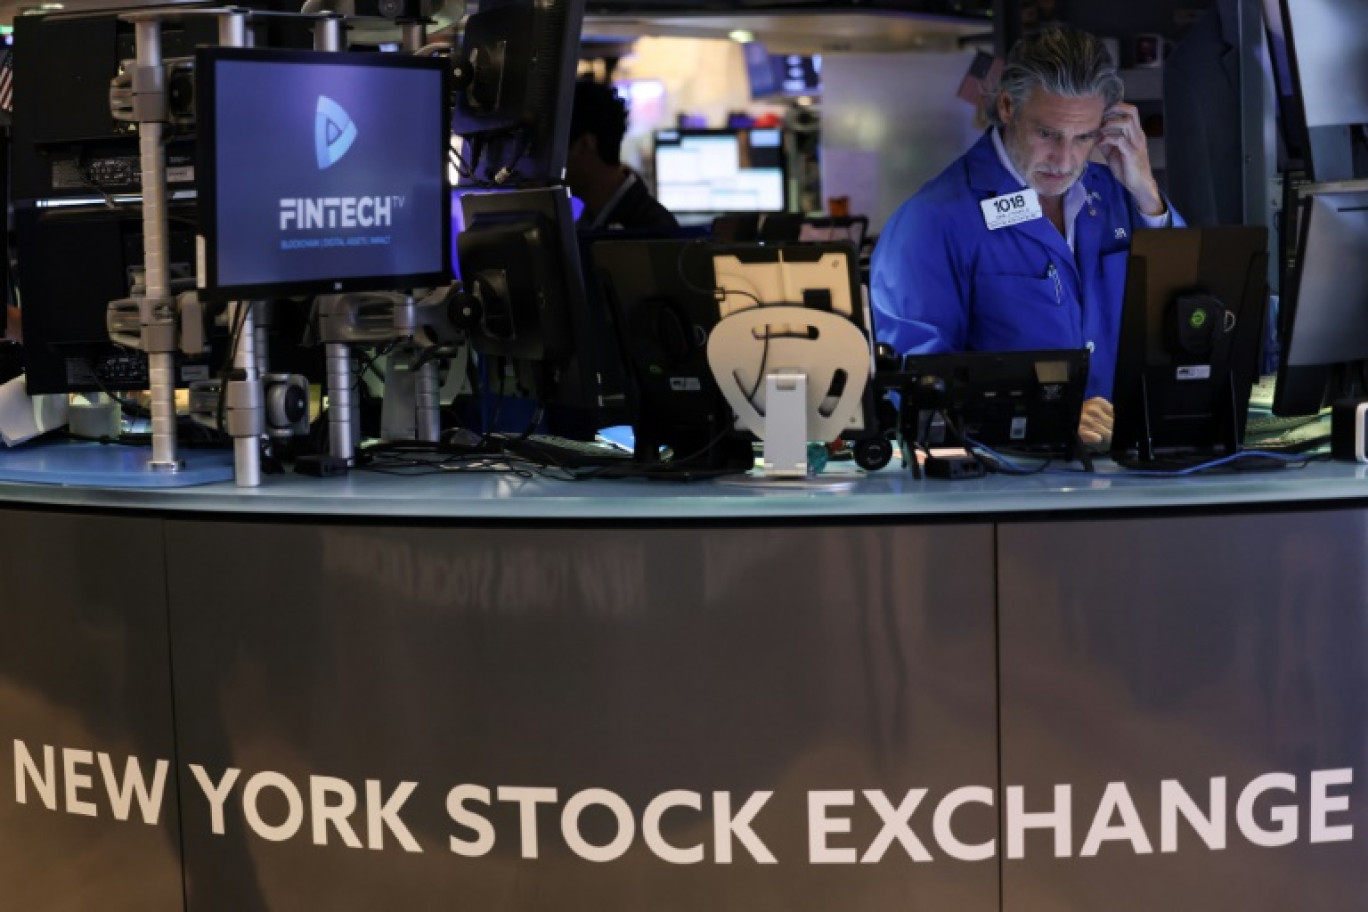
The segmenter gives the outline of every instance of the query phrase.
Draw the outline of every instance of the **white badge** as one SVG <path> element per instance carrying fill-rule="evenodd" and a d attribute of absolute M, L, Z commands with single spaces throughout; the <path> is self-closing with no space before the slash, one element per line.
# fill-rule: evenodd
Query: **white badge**
<path fill-rule="evenodd" d="M 987 228 L 991 231 L 1039 218 L 1044 215 L 1037 192 L 1029 187 L 1020 191 L 995 197 L 982 201 L 981 206 Z"/>

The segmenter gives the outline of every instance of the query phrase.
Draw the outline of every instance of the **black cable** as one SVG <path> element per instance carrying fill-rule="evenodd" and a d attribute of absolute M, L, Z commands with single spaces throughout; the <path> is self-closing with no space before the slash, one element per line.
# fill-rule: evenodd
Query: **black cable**
<path fill-rule="evenodd" d="M 242 333 L 248 314 L 254 305 L 252 301 L 240 302 L 235 316 L 237 324 L 231 328 L 230 347 L 224 366 L 220 373 L 220 384 L 215 421 L 215 427 L 221 433 L 225 433 L 226 395 Z"/>

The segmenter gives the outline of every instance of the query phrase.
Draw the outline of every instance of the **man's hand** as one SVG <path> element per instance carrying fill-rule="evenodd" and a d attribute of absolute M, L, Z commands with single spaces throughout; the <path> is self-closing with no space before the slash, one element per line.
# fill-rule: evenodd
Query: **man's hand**
<path fill-rule="evenodd" d="M 1112 173 L 1133 196 L 1140 211 L 1150 217 L 1162 216 L 1166 210 L 1166 205 L 1153 176 L 1148 154 L 1147 138 L 1140 124 L 1138 110 L 1134 105 L 1119 103 L 1104 111 L 1100 138 L 1097 146 Z"/>
<path fill-rule="evenodd" d="M 1113 428 L 1113 408 L 1110 402 L 1100 397 L 1094 397 L 1084 402 L 1081 411 L 1078 433 L 1080 442 L 1091 449 L 1098 450 L 1106 449 L 1110 445 Z"/>

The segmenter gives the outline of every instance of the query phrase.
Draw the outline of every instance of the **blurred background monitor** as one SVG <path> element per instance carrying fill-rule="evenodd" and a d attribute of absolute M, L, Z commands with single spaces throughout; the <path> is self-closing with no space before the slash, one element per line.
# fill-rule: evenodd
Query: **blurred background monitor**
<path fill-rule="evenodd" d="M 1365 369 L 1368 365 L 1368 180 L 1302 188 L 1299 236 L 1291 286 L 1284 289 L 1280 304 L 1283 318 L 1282 358 L 1274 394 L 1273 411 L 1280 416 L 1313 414 L 1336 399 L 1365 394 Z"/>
<path fill-rule="evenodd" d="M 821 91 L 821 55 L 783 54 L 770 54 L 765 45 L 757 40 L 743 44 L 743 51 L 752 99 L 759 100 L 818 96 Z"/>
<path fill-rule="evenodd" d="M 746 129 L 673 129 L 655 131 L 654 168 L 657 197 L 663 206 L 675 214 L 716 214 L 738 212 L 783 212 L 786 207 L 786 177 L 781 130 L 774 128 Z"/>

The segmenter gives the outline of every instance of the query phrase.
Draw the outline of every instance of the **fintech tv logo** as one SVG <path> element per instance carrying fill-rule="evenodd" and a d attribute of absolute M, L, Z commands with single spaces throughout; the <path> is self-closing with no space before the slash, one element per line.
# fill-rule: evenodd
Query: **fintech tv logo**
<path fill-rule="evenodd" d="M 357 128 L 346 111 L 337 103 L 325 96 L 320 95 L 317 101 L 315 120 L 315 149 L 318 168 L 324 170 L 337 163 L 351 148 L 357 137 Z"/>
<path fill-rule="evenodd" d="M 278 228 L 281 233 L 339 229 L 391 228 L 395 211 L 405 208 L 406 197 L 393 195 L 298 197 L 279 199 Z M 314 143 L 317 166 L 321 172 L 338 163 L 352 148 L 358 138 L 358 130 L 347 111 L 330 98 L 321 95 L 317 98 L 314 128 Z M 281 240 L 282 248 L 289 249 L 312 247 L 388 245 L 391 239 L 386 235 Z"/>

